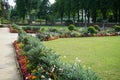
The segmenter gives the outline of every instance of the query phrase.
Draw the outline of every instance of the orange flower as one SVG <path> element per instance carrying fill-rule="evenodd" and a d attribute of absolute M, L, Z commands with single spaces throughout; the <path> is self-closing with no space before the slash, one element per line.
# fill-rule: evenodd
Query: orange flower
<path fill-rule="evenodd" d="M 32 76 L 32 80 L 36 79 L 36 76 Z"/>
<path fill-rule="evenodd" d="M 32 72 L 33 72 L 33 73 L 37 71 L 35 68 Z"/>

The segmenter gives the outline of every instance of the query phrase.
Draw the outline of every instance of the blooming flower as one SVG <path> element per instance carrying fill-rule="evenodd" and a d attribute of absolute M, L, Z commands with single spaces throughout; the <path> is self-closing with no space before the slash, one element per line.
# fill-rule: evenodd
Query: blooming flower
<path fill-rule="evenodd" d="M 66 58 L 66 56 L 63 57 Z"/>
<path fill-rule="evenodd" d="M 33 72 L 33 73 L 37 71 L 35 68 L 32 72 Z"/>
<path fill-rule="evenodd" d="M 53 80 L 50 78 L 48 78 L 48 80 Z"/>
<path fill-rule="evenodd" d="M 36 79 L 36 76 L 32 76 L 32 78 L 33 80 Z"/>
<path fill-rule="evenodd" d="M 41 75 L 41 78 L 44 79 L 46 77 L 43 75 Z"/>

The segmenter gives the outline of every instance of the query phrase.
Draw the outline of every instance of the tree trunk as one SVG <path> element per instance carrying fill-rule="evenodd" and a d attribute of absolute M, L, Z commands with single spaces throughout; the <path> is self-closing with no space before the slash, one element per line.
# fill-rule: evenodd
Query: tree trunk
<path fill-rule="evenodd" d="M 117 18 L 118 14 L 117 16 L 117 10 L 118 9 L 114 10 L 113 15 L 114 13 L 114 22 L 118 23 L 116 22 L 118 22 Z"/>
<path fill-rule="evenodd" d="M 75 13 L 73 13 L 73 23 L 75 23 Z"/>
<path fill-rule="evenodd" d="M 80 22 L 80 20 L 79 17 L 80 19 L 79 11 L 78 9 L 78 21 L 76 22 Z"/>
<path fill-rule="evenodd" d="M 82 24 L 83 22 L 83 8 L 82 10 Z"/>
<path fill-rule="evenodd" d="M 118 21 L 120 24 L 120 8 L 119 10 Z"/>
<path fill-rule="evenodd" d="M 90 14 L 89 9 L 87 14 L 88 22 L 89 24 L 90 22 Z"/>
<path fill-rule="evenodd" d="M 61 24 L 63 24 L 63 14 L 61 14 Z"/>
<path fill-rule="evenodd" d="M 92 15 L 93 13 L 93 22 L 96 23 L 96 19 L 97 15 L 96 10 L 93 10 Z"/>
<path fill-rule="evenodd" d="M 46 17 L 45 21 L 46 19 L 45 23 L 46 22 L 45 24 L 47 25 L 48 24 L 47 20 L 48 20 Z"/>
<path fill-rule="evenodd" d="M 68 20 L 70 20 L 70 10 L 68 10 Z"/>
<path fill-rule="evenodd" d="M 106 12 L 107 14 L 107 9 L 102 9 L 101 12 L 102 10 L 103 20 L 106 20 L 107 19 Z"/>
<path fill-rule="evenodd" d="M 86 20 L 87 14 L 87 10 L 85 10 L 85 27 L 87 27 L 87 18 Z"/>

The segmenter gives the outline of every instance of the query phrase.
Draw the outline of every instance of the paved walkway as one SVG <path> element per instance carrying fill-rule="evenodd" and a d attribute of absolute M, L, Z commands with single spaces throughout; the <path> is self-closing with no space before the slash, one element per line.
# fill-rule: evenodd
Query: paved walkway
<path fill-rule="evenodd" d="M 0 28 L 0 80 L 20 80 L 19 73 L 19 71 L 18 71 L 16 66 L 14 52 L 15 54 L 14 49 L 12 43 L 13 41 L 17 39 L 17 34 L 9 33 L 9 29 L 7 28 Z"/>

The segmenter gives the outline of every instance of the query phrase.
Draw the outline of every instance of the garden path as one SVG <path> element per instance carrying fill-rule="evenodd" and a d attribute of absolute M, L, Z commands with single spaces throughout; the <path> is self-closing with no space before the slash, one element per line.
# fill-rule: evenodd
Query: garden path
<path fill-rule="evenodd" d="M 17 34 L 13 34 L 12 32 L 12 35 L 9 31 L 9 28 L 5 27 L 4 28 L 0 28 L 0 80 L 20 80 L 19 72 L 16 66 L 15 56 L 14 53 L 15 53 L 13 47 L 12 42 L 13 44 L 13 41 L 17 39 Z"/>

